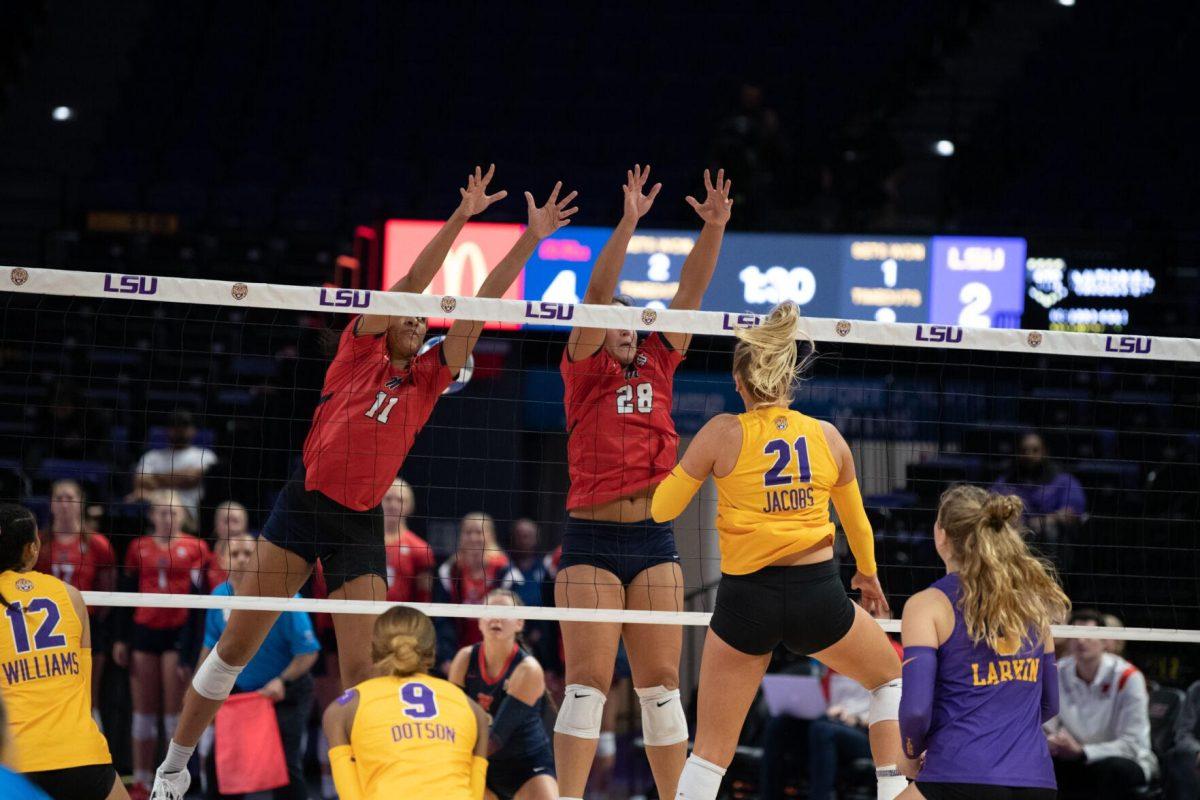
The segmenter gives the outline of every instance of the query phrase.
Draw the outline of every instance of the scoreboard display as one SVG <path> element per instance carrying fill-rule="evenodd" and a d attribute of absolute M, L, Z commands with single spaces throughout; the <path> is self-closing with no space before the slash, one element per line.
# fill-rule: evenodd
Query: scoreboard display
<path fill-rule="evenodd" d="M 716 271 L 702 302 L 703 310 L 764 313 L 783 299 L 795 301 L 807 316 L 892 322 L 947 324 L 968 327 L 1019 327 L 1026 297 L 1026 244 L 1024 239 L 985 237 L 897 237 L 726 232 Z M 612 229 L 569 226 L 539 244 L 523 275 L 505 297 L 572 304 L 582 299 L 595 261 Z M 666 308 L 677 289 L 683 264 L 695 243 L 697 230 L 640 229 L 630 240 L 616 290 L 641 306 Z M 434 294 L 462 294 L 475 289 L 521 233 L 521 226 L 469 222 L 454 245 L 442 277 L 429 289 Z M 385 225 L 383 288 L 400 278 L 439 226 L 435 223 L 392 219 Z"/>

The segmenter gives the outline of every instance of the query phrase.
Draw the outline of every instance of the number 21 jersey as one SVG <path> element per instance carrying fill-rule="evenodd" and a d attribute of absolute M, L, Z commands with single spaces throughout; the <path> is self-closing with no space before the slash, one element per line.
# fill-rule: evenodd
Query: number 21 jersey
<path fill-rule="evenodd" d="M 603 347 L 592 356 L 572 362 L 565 347 L 560 367 L 565 386 L 564 401 L 567 421 L 570 486 L 567 503 L 568 510 L 601 504 L 658 484 L 674 467 L 679 438 L 671 415 L 674 373 L 683 358 L 660 333 L 652 333 L 639 345 L 632 363 L 624 367 Z"/>
<path fill-rule="evenodd" d="M 91 716 L 91 652 L 82 647 L 83 624 L 62 581 L 50 575 L 33 571 L 24 572 L 8 571 L 0 573 L 0 593 L 8 605 L 0 622 L 0 693 L 7 708 L 15 755 L 13 766 L 19 773 L 111 763 L 107 744 Z"/>

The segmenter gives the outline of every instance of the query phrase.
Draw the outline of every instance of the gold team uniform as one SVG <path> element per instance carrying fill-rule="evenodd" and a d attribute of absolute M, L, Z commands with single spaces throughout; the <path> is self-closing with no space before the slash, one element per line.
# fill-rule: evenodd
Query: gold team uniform
<path fill-rule="evenodd" d="M 350 733 L 350 745 L 364 800 L 409 797 L 425 800 L 464 800 L 472 796 L 470 791 L 473 757 L 478 734 L 475 714 L 462 689 L 446 681 L 422 673 L 401 678 L 392 676 L 371 679 L 356 686 L 359 699 Z"/>
<path fill-rule="evenodd" d="M 839 641 L 851 627 L 855 614 L 834 560 L 791 566 L 770 566 L 825 543 L 832 543 L 836 528 L 829 515 L 830 500 L 835 506 L 861 573 L 875 574 L 873 537 L 855 480 L 839 487 L 840 470 L 819 420 L 780 406 L 767 406 L 738 414 L 742 442 L 737 461 L 728 475 L 714 478 L 718 492 L 717 527 L 721 557 L 722 577 L 710 626 L 721 639 L 741 652 L 757 655 L 769 653 L 781 642 L 798 654 L 814 654 Z M 678 466 L 655 493 L 655 520 L 677 516 L 702 482 Z"/>
<path fill-rule="evenodd" d="M 91 650 L 81 646 L 83 626 L 63 582 L 50 575 L 33 571 L 0 573 L 0 594 L 8 604 L 5 622 L 0 624 L 0 691 L 7 709 L 13 749 L 13 767 L 20 772 L 37 772 L 112 763 L 108 747 L 91 714 Z"/>

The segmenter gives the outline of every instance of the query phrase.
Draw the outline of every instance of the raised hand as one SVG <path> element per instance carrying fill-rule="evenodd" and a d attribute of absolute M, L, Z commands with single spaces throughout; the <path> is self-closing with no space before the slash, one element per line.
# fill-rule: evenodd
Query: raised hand
<path fill-rule="evenodd" d="M 715 184 L 711 181 L 710 172 L 707 168 L 704 172 L 704 180 L 706 191 L 706 197 L 703 203 L 698 202 L 693 196 L 687 196 L 686 201 L 692 207 L 705 223 L 724 226 L 730 218 L 733 200 L 730 196 L 731 190 L 731 181 L 725 180 L 723 169 L 718 170 Z"/>
<path fill-rule="evenodd" d="M 493 203 L 507 197 L 505 189 L 490 195 L 485 192 L 494 175 L 495 165 L 491 163 L 485 175 L 479 166 L 475 167 L 474 173 L 468 176 L 468 186 L 464 189 L 460 189 L 461 201 L 457 212 L 464 216 L 470 217 L 480 213 L 485 210 Z"/>
<path fill-rule="evenodd" d="M 636 165 L 632 171 L 627 171 L 627 181 L 623 188 L 624 196 L 624 217 L 635 222 L 648 212 L 662 187 L 661 183 L 654 184 L 647 195 L 644 191 L 650 171 L 649 165 L 643 170 L 640 165 Z"/>
<path fill-rule="evenodd" d="M 563 184 L 559 181 L 555 185 L 545 205 L 538 208 L 531 193 L 525 191 L 528 213 L 528 230 L 539 239 L 544 239 L 570 223 L 570 217 L 577 213 L 578 208 L 570 205 L 577 195 L 576 191 L 571 192 L 560 200 L 558 196 Z"/>

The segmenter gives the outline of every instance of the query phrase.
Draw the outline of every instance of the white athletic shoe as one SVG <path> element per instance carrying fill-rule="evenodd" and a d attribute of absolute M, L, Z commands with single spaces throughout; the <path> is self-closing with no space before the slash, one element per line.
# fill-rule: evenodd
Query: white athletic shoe
<path fill-rule="evenodd" d="M 149 800 L 183 800 L 190 786 L 191 776 L 187 769 L 174 773 L 164 773 L 160 767 L 156 772 L 154 781 Z"/>

